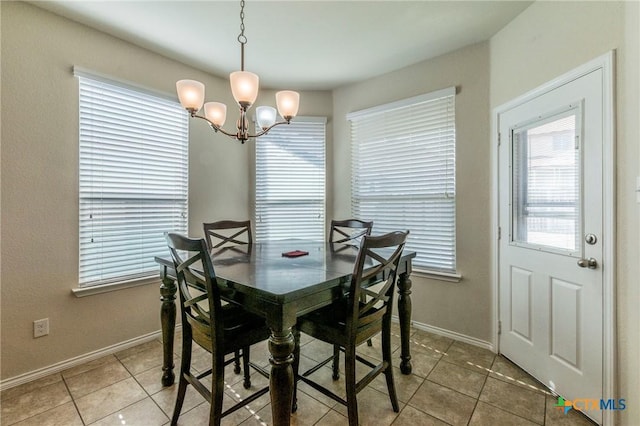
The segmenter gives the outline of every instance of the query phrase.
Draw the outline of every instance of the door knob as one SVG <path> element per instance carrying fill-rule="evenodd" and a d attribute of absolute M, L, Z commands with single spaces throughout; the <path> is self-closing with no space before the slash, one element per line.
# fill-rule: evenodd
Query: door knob
<path fill-rule="evenodd" d="M 583 268 L 596 269 L 597 267 L 597 259 L 593 258 L 586 259 L 583 258 L 577 261 L 578 266 L 582 267 Z"/>

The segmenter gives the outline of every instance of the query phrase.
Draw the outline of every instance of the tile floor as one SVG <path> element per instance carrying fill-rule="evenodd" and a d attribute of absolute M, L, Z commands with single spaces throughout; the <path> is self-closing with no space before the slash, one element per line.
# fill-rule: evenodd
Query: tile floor
<path fill-rule="evenodd" d="M 387 395 L 384 378 L 380 376 L 358 395 L 361 425 L 491 425 L 594 425 L 587 418 L 572 410 L 566 415 L 554 406 L 556 400 L 536 381 L 506 359 L 483 349 L 419 330 L 411 330 L 413 374 L 406 376 L 399 373 L 399 330 L 394 326 L 395 379 L 401 411 L 394 413 Z M 0 395 L 1 425 L 39 426 L 52 425 L 139 425 L 148 426 L 169 424 L 177 386 L 163 388 L 160 383 L 162 358 L 161 341 L 155 340 L 5 391 Z M 291 425 L 348 425 L 346 408 L 300 382 L 298 397 L 298 412 L 292 416 Z M 222 425 L 271 425 L 271 415 L 268 394 L 223 419 Z M 191 426 L 206 425 L 209 406 L 198 393 L 189 388 L 179 423 Z M 328 355 L 332 348 L 323 343 L 302 337 L 301 370 Z M 226 374 L 228 403 L 247 394 L 241 383 L 241 375 L 235 375 L 229 366 Z M 332 381 L 330 369 L 326 366 L 312 376 L 344 396 L 343 380 Z M 252 361 L 268 366 L 266 343 L 252 348 Z M 207 368 L 207 352 L 197 348 L 194 354 L 194 367 L 203 370 Z M 364 357 L 379 358 L 379 341 L 374 340 L 373 347 L 362 346 L 359 351 Z M 252 377 L 254 387 L 263 386 L 267 380 L 256 373 Z M 177 336 L 176 354 L 180 353 L 179 336 Z"/>

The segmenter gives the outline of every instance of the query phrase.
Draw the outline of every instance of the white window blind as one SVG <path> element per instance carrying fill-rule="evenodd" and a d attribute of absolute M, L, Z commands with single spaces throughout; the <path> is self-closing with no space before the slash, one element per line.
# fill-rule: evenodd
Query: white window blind
<path fill-rule="evenodd" d="M 456 268 L 455 225 L 455 87 L 350 114 L 346 117 L 351 121 L 352 155 L 352 213 L 355 218 L 374 221 L 373 233 L 377 234 L 400 230 L 411 230 L 406 247 L 418 253 L 414 263 L 417 269 L 454 273 Z"/>
<path fill-rule="evenodd" d="M 154 261 L 154 255 L 165 255 L 167 251 L 164 232 L 187 232 L 188 156 L 188 115 L 177 102 L 123 85 L 76 71 L 79 81 L 79 270 L 79 286 L 84 287 L 132 280 L 156 275 L 157 266 Z"/>
<path fill-rule="evenodd" d="M 256 241 L 292 238 L 302 238 L 318 240 L 324 240 L 325 214 L 325 118 L 298 117 L 288 125 L 282 125 L 274 128 L 266 135 L 256 139 L 256 181 L 255 186 L 256 208 Z"/>

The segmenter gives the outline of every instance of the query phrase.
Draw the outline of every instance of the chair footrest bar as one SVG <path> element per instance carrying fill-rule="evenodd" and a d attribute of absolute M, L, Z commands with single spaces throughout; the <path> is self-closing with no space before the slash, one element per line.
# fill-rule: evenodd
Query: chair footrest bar
<path fill-rule="evenodd" d="M 321 362 L 312 368 L 303 373 L 302 376 L 306 377 L 315 372 L 333 360 L 333 355 Z"/>
<path fill-rule="evenodd" d="M 370 367 L 370 368 L 374 368 L 378 366 L 377 365 L 372 363 L 356 354 L 356 360 Z"/>
<path fill-rule="evenodd" d="M 260 397 L 265 394 L 269 391 L 269 387 L 266 386 L 245 399 L 239 402 L 228 409 L 221 414 L 221 418 L 249 404 Z"/>
<path fill-rule="evenodd" d="M 299 380 L 300 380 L 312 387 L 316 390 L 320 392 L 324 395 L 346 406 L 347 402 L 326 388 L 307 378 L 308 377 L 299 376 Z"/>
<path fill-rule="evenodd" d="M 356 384 L 356 393 L 358 393 L 365 387 L 382 372 L 386 370 L 389 365 L 386 361 L 377 366 L 365 376 Z"/>
<path fill-rule="evenodd" d="M 194 377 L 199 380 L 207 376 L 212 374 L 212 369 L 208 369 L 210 370 L 205 371 L 202 373 L 196 376 Z"/>
<path fill-rule="evenodd" d="M 260 374 L 266 378 L 268 378 L 270 377 L 270 373 L 268 371 L 254 363 L 250 361 L 249 364 L 249 366 L 255 370 Z"/>

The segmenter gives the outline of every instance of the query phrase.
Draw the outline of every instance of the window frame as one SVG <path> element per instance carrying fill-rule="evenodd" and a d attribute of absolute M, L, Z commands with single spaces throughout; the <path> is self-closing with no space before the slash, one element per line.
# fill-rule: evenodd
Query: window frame
<path fill-rule="evenodd" d="M 78 287 L 72 290 L 79 297 L 158 281 L 157 266 L 153 260 L 154 255 L 164 255 L 166 247 L 163 234 L 167 232 L 188 232 L 189 127 L 188 113 L 181 107 L 175 96 L 116 79 L 74 66 L 73 73 L 78 79 L 78 168 L 78 221 Z M 116 259 L 108 251 L 107 232 L 110 220 L 121 236 L 114 235 L 114 244 L 120 244 L 121 238 L 132 235 L 125 228 L 127 220 L 138 223 L 133 232 L 139 242 L 137 250 L 128 243 L 124 256 L 133 265 L 141 261 L 139 266 L 128 268 L 121 265 L 110 270 L 103 262 Z M 104 220 L 96 229 L 97 234 L 87 237 L 87 232 L 92 229 L 91 219 L 96 215 Z M 165 166 L 167 158 L 183 160 L 176 166 L 170 169 Z M 121 124 L 117 114 L 132 118 L 134 125 Z M 90 248 L 95 235 L 102 238 L 100 242 L 104 247 Z M 93 268 L 87 263 L 91 253 L 98 257 Z M 102 204 L 115 203 L 111 216 L 108 209 L 102 210 Z M 144 118 L 144 107 L 134 106 L 134 102 L 143 104 L 149 110 Z M 125 220 L 118 223 L 115 212 L 120 212 Z M 168 179 L 175 184 L 170 187 L 164 184 Z M 132 159 L 128 168 L 123 159 Z M 87 91 L 97 93 L 92 99 Z M 145 157 L 149 162 L 135 162 Z M 148 173 L 139 172 L 145 166 Z M 154 181 L 147 180 L 152 174 Z M 114 170 L 117 174 L 109 175 Z"/>
<path fill-rule="evenodd" d="M 456 229 L 456 196 L 455 177 L 456 169 L 455 86 L 346 114 L 351 128 L 351 200 L 351 214 L 358 219 L 374 221 L 373 234 L 408 228 L 411 232 L 408 239 L 406 248 L 417 253 L 413 270 L 428 277 L 451 281 L 459 281 L 461 277 L 457 270 Z M 445 238 L 450 257 L 441 266 L 429 260 L 426 255 L 421 256 L 421 251 L 431 256 L 437 251 L 425 236 L 429 226 L 422 219 L 412 219 L 411 215 L 422 218 L 426 215 L 416 216 L 433 205 L 427 198 L 435 200 L 437 193 L 443 203 L 450 199 L 446 217 L 448 229 Z M 406 166 L 425 159 L 421 155 L 420 147 L 446 149 L 446 166 L 441 169 L 446 177 L 439 179 L 421 175 L 425 168 L 415 167 L 411 170 Z M 432 142 L 426 141 L 427 132 L 434 132 L 427 119 L 416 114 L 420 109 L 424 114 L 431 113 L 430 106 L 440 106 L 434 102 L 442 102 L 445 117 L 438 122 L 434 119 L 435 125 L 446 124 L 441 140 L 430 135 Z M 400 181 L 389 178 L 386 183 L 377 177 L 366 177 L 366 161 L 378 161 L 380 170 L 395 170 L 398 176 L 403 175 L 406 182 L 413 182 L 415 188 L 406 188 Z M 384 187 L 390 195 L 394 183 L 396 187 L 391 198 L 397 198 L 396 205 L 403 205 L 404 210 L 398 208 L 395 216 L 388 216 L 383 207 L 391 204 L 385 200 Z M 375 155 L 363 154 L 363 144 L 369 145 L 369 152 L 380 151 Z M 362 207 L 368 202 L 376 206 L 376 196 L 379 200 L 376 213 L 374 207 Z M 423 134 L 415 134 L 415 129 L 419 129 Z M 412 173 L 417 179 L 407 179 Z M 417 228 L 416 222 L 424 225 Z M 404 155 L 404 162 L 399 160 Z M 422 199 L 422 204 L 416 201 Z M 433 190 L 426 188 L 433 186 Z"/>
<path fill-rule="evenodd" d="M 282 125 L 271 129 L 267 135 L 256 138 L 253 153 L 253 157 L 254 163 L 252 169 L 253 174 L 252 178 L 253 190 L 252 198 L 253 204 L 253 215 L 256 241 L 268 241 L 274 239 L 299 238 L 326 239 L 326 217 L 327 195 L 327 146 L 326 125 L 327 121 L 326 117 L 310 116 L 298 116 L 288 125 Z M 267 231 L 263 227 L 263 222 L 261 218 L 261 192 L 264 192 L 259 186 L 258 181 L 262 175 L 260 169 L 261 155 L 259 151 L 262 144 L 271 140 L 271 138 L 281 135 L 285 138 L 292 135 L 296 125 L 306 124 L 315 125 L 315 124 L 322 125 L 322 147 L 316 147 L 315 152 L 322 152 L 322 189 L 317 193 L 322 196 L 321 206 L 318 210 L 320 216 L 318 222 L 318 228 L 314 232 L 314 237 L 295 232 L 289 236 L 280 236 L 275 238 L 265 235 Z M 313 137 L 312 133 L 309 137 Z"/>

